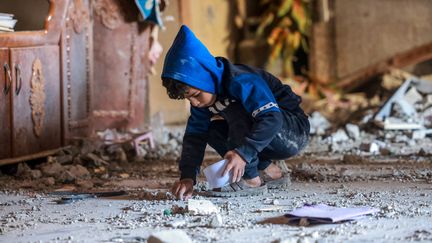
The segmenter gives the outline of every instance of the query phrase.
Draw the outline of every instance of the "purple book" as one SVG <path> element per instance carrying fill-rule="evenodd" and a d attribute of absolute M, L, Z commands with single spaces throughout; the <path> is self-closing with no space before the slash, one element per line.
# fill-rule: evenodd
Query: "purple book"
<path fill-rule="evenodd" d="M 303 218 L 307 219 L 311 223 L 335 223 L 354 219 L 357 217 L 375 213 L 379 211 L 379 209 L 366 207 L 350 208 L 342 208 L 334 207 L 323 204 L 318 204 L 316 205 L 306 205 L 301 208 L 296 209 L 289 213 L 285 215 L 290 221 L 294 221 L 299 220 Z"/>

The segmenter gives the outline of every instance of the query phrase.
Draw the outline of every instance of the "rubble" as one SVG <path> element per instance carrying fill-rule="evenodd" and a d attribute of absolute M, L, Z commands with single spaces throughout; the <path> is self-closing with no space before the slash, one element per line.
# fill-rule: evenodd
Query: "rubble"
<path fill-rule="evenodd" d="M 312 113 L 309 119 L 310 125 L 310 133 L 313 134 L 321 135 L 325 134 L 325 131 L 330 128 L 330 124 L 328 120 L 318 112 L 316 111 Z"/>
<path fill-rule="evenodd" d="M 211 217 L 209 225 L 210 227 L 215 228 L 222 227 L 223 225 L 223 220 L 221 215 L 219 214 L 213 214 Z"/>
<path fill-rule="evenodd" d="M 45 163 L 40 166 L 40 169 L 43 175 L 46 176 L 59 176 L 64 170 L 63 166 L 57 162 L 52 162 L 54 163 Z"/>
<path fill-rule="evenodd" d="M 360 129 L 358 125 L 347 123 L 349 124 L 346 124 L 345 128 L 349 137 L 354 140 L 356 140 L 360 139 Z"/>
<path fill-rule="evenodd" d="M 147 242 L 150 243 L 192 243 L 192 241 L 189 237 L 184 231 L 180 230 L 165 230 L 167 231 L 162 231 L 155 233 L 154 233 L 148 238 Z"/>
<path fill-rule="evenodd" d="M 192 214 L 193 215 L 207 215 L 212 214 L 220 212 L 219 211 L 218 207 L 211 202 L 212 201 L 207 200 L 189 199 L 188 202 L 188 212 Z"/>

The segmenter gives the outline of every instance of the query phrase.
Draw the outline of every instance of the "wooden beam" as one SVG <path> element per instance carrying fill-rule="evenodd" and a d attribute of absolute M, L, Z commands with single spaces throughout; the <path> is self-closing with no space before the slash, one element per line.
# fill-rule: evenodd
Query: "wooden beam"
<path fill-rule="evenodd" d="M 22 162 L 31 160 L 35 159 L 49 156 L 54 154 L 60 151 L 69 147 L 71 146 L 65 146 L 67 147 L 63 147 L 55 149 L 44 151 L 37 153 L 29 155 L 17 157 L 13 158 L 5 159 L 0 160 L 0 166 Z"/>

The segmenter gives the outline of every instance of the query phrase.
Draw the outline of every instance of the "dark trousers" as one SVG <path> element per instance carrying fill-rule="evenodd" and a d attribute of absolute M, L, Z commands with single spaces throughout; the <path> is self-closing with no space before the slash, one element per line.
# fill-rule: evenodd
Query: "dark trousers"
<path fill-rule="evenodd" d="M 299 153 L 308 143 L 310 126 L 307 116 L 300 109 L 298 112 L 282 111 L 283 117 L 283 123 L 282 127 L 267 147 L 257 154 L 256 158 L 246 165 L 245 172 L 243 178 L 248 179 L 254 178 L 259 175 L 258 170 L 263 170 L 269 166 L 272 160 L 277 160 L 286 159 Z M 251 116 L 245 112 L 243 107 L 232 104 L 224 110 L 221 114 L 225 120 L 215 120 L 211 122 L 209 130 L 208 144 L 218 152 L 222 157 L 229 151 L 243 144 L 245 138 L 252 128 L 253 121 Z"/>

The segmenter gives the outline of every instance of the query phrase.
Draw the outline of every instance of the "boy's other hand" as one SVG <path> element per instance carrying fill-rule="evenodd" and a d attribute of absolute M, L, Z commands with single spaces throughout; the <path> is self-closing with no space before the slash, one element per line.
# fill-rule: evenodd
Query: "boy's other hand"
<path fill-rule="evenodd" d="M 171 189 L 173 194 L 177 199 L 182 200 L 187 200 L 192 197 L 193 191 L 193 187 L 194 181 L 191 179 L 183 179 L 176 182 L 175 183 Z"/>
<path fill-rule="evenodd" d="M 224 170 L 223 175 L 225 175 L 229 172 L 232 171 L 233 175 L 232 180 L 232 182 L 239 182 L 243 176 L 244 174 L 246 163 L 243 159 L 235 150 L 230 150 L 232 151 L 228 151 L 224 157 L 228 162 Z"/>

